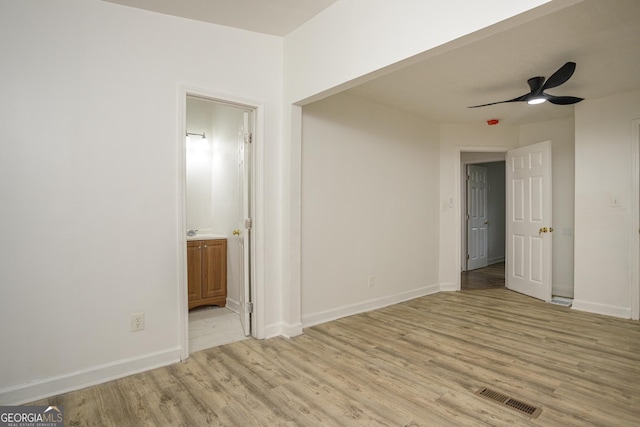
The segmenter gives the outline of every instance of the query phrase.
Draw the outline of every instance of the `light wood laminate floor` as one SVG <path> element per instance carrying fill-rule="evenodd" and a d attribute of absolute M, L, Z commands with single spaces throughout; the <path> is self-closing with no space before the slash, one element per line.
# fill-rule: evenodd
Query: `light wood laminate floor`
<path fill-rule="evenodd" d="M 544 303 L 505 289 L 488 289 L 472 291 L 444 292 L 308 328 L 303 335 L 290 339 L 246 340 L 194 353 L 190 360 L 35 403 L 64 406 L 67 426 L 356 426 L 636 426 L 640 424 L 640 323 L 580 312 L 565 307 Z M 541 416 L 531 420 L 515 411 L 474 395 L 479 387 L 488 387 L 542 408 Z"/>

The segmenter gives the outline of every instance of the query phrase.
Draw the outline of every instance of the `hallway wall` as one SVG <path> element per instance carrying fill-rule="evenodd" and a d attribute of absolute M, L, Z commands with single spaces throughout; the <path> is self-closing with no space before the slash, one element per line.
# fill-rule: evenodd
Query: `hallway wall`
<path fill-rule="evenodd" d="M 438 291 L 438 205 L 433 201 L 438 199 L 438 128 L 423 119 L 395 109 L 365 101 L 351 95 L 340 94 L 304 107 L 302 161 L 302 316 L 304 327 L 310 325 L 422 295 Z M 374 276 L 374 286 L 369 286 L 369 276 Z"/>

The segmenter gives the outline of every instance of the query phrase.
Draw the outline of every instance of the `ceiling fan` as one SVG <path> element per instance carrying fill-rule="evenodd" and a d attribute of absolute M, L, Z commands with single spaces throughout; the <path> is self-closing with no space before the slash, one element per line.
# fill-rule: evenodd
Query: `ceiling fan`
<path fill-rule="evenodd" d="M 526 102 L 529 104 L 539 104 L 548 101 L 553 104 L 560 105 L 567 105 L 574 104 L 583 100 L 583 98 L 568 96 L 556 96 L 545 93 L 544 91 L 564 84 L 574 73 L 576 66 L 575 62 L 567 62 L 545 81 L 545 77 L 541 76 L 530 78 L 527 82 L 531 90 L 530 93 L 508 100 L 473 106 L 467 108 L 475 108 L 503 103 L 518 102 Z"/>

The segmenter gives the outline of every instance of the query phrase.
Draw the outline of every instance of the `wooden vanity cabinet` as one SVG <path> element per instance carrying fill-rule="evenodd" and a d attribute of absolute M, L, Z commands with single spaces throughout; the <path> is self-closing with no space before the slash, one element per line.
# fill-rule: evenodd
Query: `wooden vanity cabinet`
<path fill-rule="evenodd" d="M 190 309 L 201 306 L 210 305 L 225 306 L 227 293 L 227 239 L 217 239 L 215 240 L 203 240 L 187 241 L 188 292 L 188 308 Z"/>

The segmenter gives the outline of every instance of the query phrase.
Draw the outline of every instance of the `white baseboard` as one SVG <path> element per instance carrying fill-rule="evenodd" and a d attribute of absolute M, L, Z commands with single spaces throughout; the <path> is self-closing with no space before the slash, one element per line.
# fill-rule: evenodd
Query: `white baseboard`
<path fill-rule="evenodd" d="M 264 329 L 264 339 L 267 339 L 279 336 L 281 336 L 283 328 L 281 323 L 273 323 L 275 324 L 266 325 Z"/>
<path fill-rule="evenodd" d="M 446 292 L 460 291 L 460 287 L 458 284 L 454 283 L 441 283 L 439 286 L 439 291 Z"/>
<path fill-rule="evenodd" d="M 440 291 L 440 285 L 431 285 L 429 286 L 398 294 L 379 298 L 336 308 L 302 316 L 302 324 L 304 328 L 327 322 L 341 318 L 385 307 L 394 304 L 414 299 L 419 297 L 436 293 Z"/>
<path fill-rule="evenodd" d="M 141 357 L 121 360 L 114 362 L 97 366 L 73 373 L 13 386 L 0 390 L 0 405 L 19 405 L 91 386 L 175 363 L 180 361 L 180 347 L 168 350 L 150 354 Z"/>
<path fill-rule="evenodd" d="M 281 322 L 272 324 L 265 327 L 265 339 L 267 339 L 279 336 L 283 336 L 289 338 L 299 335 L 303 333 L 302 327 L 302 323 L 293 324 L 289 324 Z"/>
<path fill-rule="evenodd" d="M 272 324 L 265 327 L 265 331 L 264 338 L 266 339 L 273 338 L 279 336 L 283 336 L 289 338 L 299 335 L 303 333 L 302 327 L 302 323 L 293 324 L 289 324 L 281 322 Z"/>
<path fill-rule="evenodd" d="M 299 322 L 295 324 L 282 324 L 281 331 L 281 335 L 287 338 L 289 338 L 300 335 L 304 332 L 303 331 L 302 323 Z"/>
<path fill-rule="evenodd" d="M 606 315 L 620 318 L 629 319 L 631 318 L 631 307 L 620 307 L 584 301 L 574 299 L 572 305 L 572 309 L 598 314 Z"/>
<path fill-rule="evenodd" d="M 236 313 L 240 313 L 240 305 L 239 301 L 234 300 L 229 298 L 227 298 L 225 307 Z"/>

